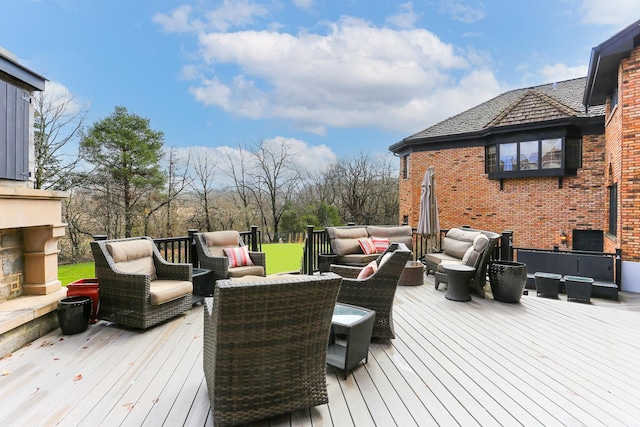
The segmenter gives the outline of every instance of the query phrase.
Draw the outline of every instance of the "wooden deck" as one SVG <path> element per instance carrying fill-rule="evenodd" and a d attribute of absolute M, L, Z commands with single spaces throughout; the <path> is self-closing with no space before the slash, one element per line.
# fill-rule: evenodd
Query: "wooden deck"
<path fill-rule="evenodd" d="M 332 368 L 328 368 L 329 404 L 268 420 L 258 425 L 285 426 L 337 426 L 484 425 L 526 426 L 583 425 L 593 426 L 640 425 L 640 315 L 637 294 L 621 294 L 621 302 L 594 300 L 592 305 L 536 297 L 534 291 L 514 305 L 476 297 L 466 303 L 445 300 L 443 289 L 435 290 L 430 279 L 423 287 L 402 287 L 398 290 L 394 314 L 397 339 L 372 343 L 368 364 L 357 367 L 346 381 Z M 127 330 L 102 322 L 91 326 L 87 332 L 72 336 L 62 336 L 59 329 L 0 360 L 0 426 L 100 425 L 153 426 L 212 425 L 202 365 L 202 306 L 197 306 L 186 315 L 143 332 Z"/>

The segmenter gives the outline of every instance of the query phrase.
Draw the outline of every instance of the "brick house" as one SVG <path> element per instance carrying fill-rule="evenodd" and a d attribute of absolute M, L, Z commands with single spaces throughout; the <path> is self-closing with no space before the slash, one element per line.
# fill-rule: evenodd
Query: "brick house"
<path fill-rule="evenodd" d="M 422 178 L 428 166 L 434 165 L 441 229 L 464 225 L 495 231 L 514 230 L 514 246 L 521 247 L 583 249 L 611 252 L 622 251 L 622 286 L 624 290 L 640 292 L 640 102 L 640 20 L 593 49 L 587 77 L 509 91 L 402 140 L 389 148 L 400 160 L 400 218 L 417 227 Z"/>

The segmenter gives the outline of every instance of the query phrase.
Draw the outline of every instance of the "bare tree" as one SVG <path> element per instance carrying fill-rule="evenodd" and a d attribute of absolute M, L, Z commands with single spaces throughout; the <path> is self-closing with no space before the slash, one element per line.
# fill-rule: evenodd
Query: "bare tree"
<path fill-rule="evenodd" d="M 34 108 L 35 146 L 34 189 L 45 189 L 68 190 L 73 184 L 74 171 L 80 159 L 77 149 L 73 150 L 72 144 L 77 138 L 88 112 L 88 106 L 78 106 L 73 95 L 59 85 L 52 84 L 43 92 L 37 92 L 34 96 Z"/>
<path fill-rule="evenodd" d="M 277 241 L 279 237 L 279 224 L 286 206 L 291 199 L 302 182 L 302 175 L 296 166 L 294 153 L 287 140 L 276 140 L 262 141 L 254 148 L 253 155 L 258 167 L 248 172 L 253 184 L 250 188 L 254 193 L 255 199 L 258 205 L 263 219 L 263 223 L 267 228 L 267 233 L 272 241 Z M 272 228 L 273 236 L 269 231 L 269 224 Z"/>
<path fill-rule="evenodd" d="M 168 164 L 166 174 L 168 180 L 167 185 L 166 192 L 158 190 L 152 192 L 146 200 L 146 206 L 144 209 L 144 234 L 147 235 L 155 234 L 150 232 L 150 223 L 160 212 L 164 211 L 164 225 L 157 220 L 156 233 L 165 236 L 171 236 L 174 231 L 172 204 L 188 186 L 192 180 L 188 176 L 188 169 L 191 156 L 189 156 L 185 159 L 178 159 L 175 155 L 175 151 L 172 147 L 169 152 Z"/>
<path fill-rule="evenodd" d="M 210 150 L 201 150 L 192 154 L 193 158 L 193 176 L 190 183 L 190 187 L 195 198 L 198 208 L 196 211 L 201 223 L 204 225 L 205 231 L 213 231 L 212 223 L 214 203 L 214 199 L 216 187 L 214 178 L 216 173 L 217 165 L 217 159 Z"/>
<path fill-rule="evenodd" d="M 246 229 L 250 229 L 255 216 L 255 210 L 252 203 L 258 193 L 257 189 L 253 185 L 253 181 L 249 173 L 251 168 L 250 165 L 253 159 L 252 153 L 245 147 L 238 145 L 236 150 L 228 150 L 226 156 L 226 165 L 220 170 L 231 180 L 231 184 L 229 194 L 243 218 L 243 222 Z"/>
<path fill-rule="evenodd" d="M 348 222 L 353 222 L 361 224 L 394 224 L 398 222 L 398 182 L 390 161 L 383 158 L 375 158 L 368 154 L 361 153 L 357 156 L 340 159 L 336 164 L 327 169 L 326 180 L 338 197 L 336 201 L 339 205 L 341 216 Z M 395 219 L 390 218 L 391 212 L 395 212 Z"/>

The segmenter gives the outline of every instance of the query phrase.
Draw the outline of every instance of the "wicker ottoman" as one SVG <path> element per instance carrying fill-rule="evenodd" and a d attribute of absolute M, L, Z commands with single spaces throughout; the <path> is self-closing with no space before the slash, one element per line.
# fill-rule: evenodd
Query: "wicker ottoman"
<path fill-rule="evenodd" d="M 559 291 L 560 285 L 560 281 L 562 277 L 560 274 L 540 272 L 536 272 L 534 276 L 537 296 L 541 296 L 542 295 L 551 298 L 557 299 Z"/>

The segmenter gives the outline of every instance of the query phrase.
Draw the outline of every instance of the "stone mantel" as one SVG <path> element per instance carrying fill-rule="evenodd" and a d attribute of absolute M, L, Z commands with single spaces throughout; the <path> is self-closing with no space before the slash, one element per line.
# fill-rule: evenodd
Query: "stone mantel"
<path fill-rule="evenodd" d="M 24 273 L 25 281 L 22 292 L 26 295 L 44 295 L 57 291 L 61 284 L 57 276 L 57 260 L 58 254 L 57 243 L 60 238 L 64 236 L 66 225 L 62 223 L 62 200 L 68 197 L 68 193 L 59 191 L 39 190 L 23 187 L 12 187 L 0 186 L 0 229 L 22 229 L 24 252 Z"/>

